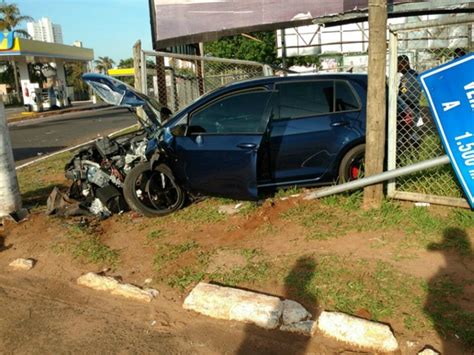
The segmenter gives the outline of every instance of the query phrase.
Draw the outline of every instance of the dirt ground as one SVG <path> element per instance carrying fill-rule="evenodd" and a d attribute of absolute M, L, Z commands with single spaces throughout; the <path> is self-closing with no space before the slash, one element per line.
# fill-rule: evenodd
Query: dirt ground
<path fill-rule="evenodd" d="M 0 349 L 5 353 L 106 353 L 305 354 L 353 354 L 359 351 L 316 334 L 313 339 L 276 330 L 269 331 L 238 322 L 215 320 L 182 309 L 182 302 L 191 289 L 201 280 L 258 291 L 299 301 L 316 316 L 322 309 L 342 311 L 389 324 L 395 333 L 403 354 L 415 354 L 427 344 L 446 354 L 474 354 L 474 259 L 471 246 L 474 241 L 474 218 L 471 212 L 432 206 L 428 211 L 413 208 L 411 204 L 389 204 L 376 213 L 362 213 L 351 197 L 307 202 L 298 197 L 269 199 L 259 206 L 247 203 L 234 215 L 222 215 L 218 211 L 220 205 L 235 205 L 232 201 L 210 199 L 187 207 L 174 215 L 150 220 L 129 212 L 101 221 L 90 218 L 62 218 L 44 215 L 44 203 L 51 184 L 65 183 L 59 173 L 50 181 L 23 196 L 34 212 L 23 223 L 6 222 L 0 231 Z M 89 271 L 102 273 L 136 285 L 156 288 L 161 293 L 149 305 L 77 286 L 76 278 Z M 36 259 L 35 267 L 28 272 L 12 271 L 7 264 L 19 257 Z"/>

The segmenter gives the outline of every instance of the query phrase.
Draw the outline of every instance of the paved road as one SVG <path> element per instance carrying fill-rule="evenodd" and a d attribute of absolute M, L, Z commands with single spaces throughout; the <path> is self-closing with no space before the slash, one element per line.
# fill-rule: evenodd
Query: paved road
<path fill-rule="evenodd" d="M 93 139 L 99 135 L 105 135 L 134 124 L 136 121 L 132 113 L 125 109 L 117 108 L 112 109 L 80 112 L 55 116 L 28 121 L 24 121 L 10 124 L 9 127 L 15 161 L 18 165 L 33 159 L 41 155 L 46 154 Z"/>

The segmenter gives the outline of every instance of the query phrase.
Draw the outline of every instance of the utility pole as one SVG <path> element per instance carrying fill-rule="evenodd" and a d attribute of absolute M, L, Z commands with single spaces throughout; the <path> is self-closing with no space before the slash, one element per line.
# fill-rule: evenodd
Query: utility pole
<path fill-rule="evenodd" d="M 368 6 L 369 28 L 368 71 L 367 117 L 366 132 L 365 173 L 366 176 L 374 175 L 383 172 L 384 154 L 385 150 L 386 104 L 386 56 L 387 48 L 386 41 L 387 19 L 387 0 L 369 0 Z M 363 209 L 380 208 L 383 198 L 383 184 L 377 184 L 364 188 L 364 196 Z"/>
<path fill-rule="evenodd" d="M 11 143 L 7 123 L 4 106 L 2 99 L 0 97 L 0 219 L 9 215 L 9 214 L 17 212 L 21 210 L 21 198 L 16 173 Z"/>

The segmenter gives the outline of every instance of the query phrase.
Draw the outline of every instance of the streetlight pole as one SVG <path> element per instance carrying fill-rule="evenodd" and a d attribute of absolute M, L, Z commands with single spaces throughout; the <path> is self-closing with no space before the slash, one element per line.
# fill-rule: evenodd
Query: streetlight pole
<path fill-rule="evenodd" d="M 6 118 L 4 105 L 2 100 L 0 97 L 0 218 L 5 217 L 12 213 L 20 211 L 22 203 L 16 173 L 11 143 Z"/>
<path fill-rule="evenodd" d="M 386 56 L 387 48 L 386 41 L 387 19 L 387 0 L 369 0 L 368 6 L 369 28 L 368 71 L 367 117 L 366 132 L 365 175 L 368 176 L 383 173 L 383 168 L 385 145 L 386 107 Z M 365 209 L 380 208 L 383 198 L 383 185 L 382 183 L 364 188 L 364 197 L 363 206 Z"/>

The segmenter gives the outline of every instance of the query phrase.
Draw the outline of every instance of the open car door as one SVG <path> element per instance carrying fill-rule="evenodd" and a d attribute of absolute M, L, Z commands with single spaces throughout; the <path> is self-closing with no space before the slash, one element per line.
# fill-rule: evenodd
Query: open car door
<path fill-rule="evenodd" d="M 257 90 L 249 90 L 231 93 L 223 96 L 198 108 L 189 115 L 186 135 L 175 137 L 175 151 L 177 155 L 177 169 L 190 190 L 207 195 L 246 200 L 254 200 L 258 198 L 257 183 L 257 161 L 263 136 L 266 130 L 273 108 L 273 92 L 261 88 Z"/>

